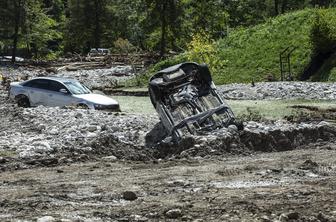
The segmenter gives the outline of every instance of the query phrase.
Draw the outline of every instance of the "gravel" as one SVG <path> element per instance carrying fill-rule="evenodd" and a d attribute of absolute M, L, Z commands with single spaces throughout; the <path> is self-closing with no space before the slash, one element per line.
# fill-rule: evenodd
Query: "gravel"
<path fill-rule="evenodd" d="M 253 88 L 251 84 L 233 84 L 218 86 L 219 91 L 222 92 L 225 99 L 248 100 L 276 100 L 289 99 L 293 100 L 297 99 L 314 100 L 332 100 L 336 99 L 336 83 L 307 82 L 262 82 L 256 83 Z"/>
<path fill-rule="evenodd" d="M 106 160 L 114 161 L 123 159 L 132 160 L 151 160 L 159 158 L 178 158 L 201 157 L 231 154 L 244 154 L 256 151 L 264 151 L 268 152 L 294 149 L 302 145 L 317 141 L 318 139 L 331 140 L 336 134 L 336 130 L 326 122 L 314 123 L 292 123 L 282 120 L 266 123 L 261 123 L 252 121 L 245 123 L 245 129 L 240 132 L 233 126 L 202 135 L 194 136 L 188 136 L 177 146 L 168 142 L 161 142 L 161 138 L 164 138 L 164 132 L 158 130 L 159 120 L 156 115 L 113 113 L 90 110 L 54 108 L 40 106 L 35 108 L 18 108 L 14 105 L 0 105 L 0 114 L 2 121 L 0 128 L 0 152 L 10 151 L 16 154 L 20 159 L 41 158 L 48 158 L 57 156 L 63 153 L 67 153 L 73 156 L 84 154 L 91 156 L 106 156 Z"/>

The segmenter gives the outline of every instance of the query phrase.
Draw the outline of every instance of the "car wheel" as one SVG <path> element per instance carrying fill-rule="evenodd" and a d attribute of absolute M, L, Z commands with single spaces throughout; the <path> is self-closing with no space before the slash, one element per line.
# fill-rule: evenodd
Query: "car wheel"
<path fill-rule="evenodd" d="M 85 104 L 77 104 L 76 108 L 77 107 L 79 109 L 89 109 L 89 107 Z"/>
<path fill-rule="evenodd" d="M 23 96 L 19 96 L 17 100 L 17 105 L 20 107 L 26 108 L 30 107 L 30 102 L 28 98 L 29 97 Z"/>

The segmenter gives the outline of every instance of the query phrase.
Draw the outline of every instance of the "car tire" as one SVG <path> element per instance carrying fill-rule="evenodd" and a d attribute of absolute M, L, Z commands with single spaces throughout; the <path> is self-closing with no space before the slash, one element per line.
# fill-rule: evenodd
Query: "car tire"
<path fill-rule="evenodd" d="M 76 108 L 81 109 L 89 109 L 89 107 L 85 104 L 80 103 L 82 104 L 78 104 L 77 103 Z"/>
<path fill-rule="evenodd" d="M 21 95 L 17 97 L 17 105 L 20 107 L 27 108 L 31 106 L 30 103 L 29 98 L 27 96 Z"/>

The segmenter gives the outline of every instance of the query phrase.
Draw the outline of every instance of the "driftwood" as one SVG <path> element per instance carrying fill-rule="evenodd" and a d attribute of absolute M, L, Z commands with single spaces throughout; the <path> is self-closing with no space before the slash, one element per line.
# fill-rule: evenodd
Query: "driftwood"
<path fill-rule="evenodd" d="M 34 69 L 39 68 L 51 74 L 55 74 L 60 71 L 64 70 L 71 71 L 83 70 L 98 69 L 110 68 L 114 66 L 121 66 L 130 65 L 133 69 L 134 73 L 136 73 L 140 70 L 147 66 L 156 62 L 160 59 L 159 55 L 154 53 L 134 53 L 132 54 L 111 54 L 104 56 L 90 57 L 92 56 L 84 56 L 77 54 L 72 54 L 70 58 L 69 57 L 65 58 L 61 58 L 55 61 L 31 60 L 26 60 L 15 63 L 16 65 Z"/>

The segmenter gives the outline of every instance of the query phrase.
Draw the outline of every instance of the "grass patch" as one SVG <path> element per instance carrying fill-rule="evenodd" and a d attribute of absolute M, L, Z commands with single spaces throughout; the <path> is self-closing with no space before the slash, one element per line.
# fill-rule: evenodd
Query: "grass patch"
<path fill-rule="evenodd" d="M 1 151 L 0 152 L 0 157 L 14 157 L 18 154 L 14 151 L 11 151 L 3 150 Z"/>
<path fill-rule="evenodd" d="M 129 113 L 152 114 L 156 114 L 156 112 L 151 103 L 149 97 L 145 97 L 127 96 L 113 96 L 111 97 L 115 99 L 119 102 L 121 110 L 124 112 Z"/>
<path fill-rule="evenodd" d="M 321 109 L 327 109 L 336 108 L 336 101 L 319 101 L 297 100 L 276 100 L 272 101 L 260 100 L 229 100 L 225 102 L 227 102 L 230 106 L 238 118 L 244 118 L 247 116 L 252 116 L 259 117 L 263 119 L 275 120 L 282 119 L 287 116 L 293 115 L 297 114 L 297 110 L 290 107 L 293 106 L 312 106 L 317 107 Z M 148 97 L 121 96 L 113 96 L 120 104 L 122 111 L 128 113 L 153 114 L 157 115 L 154 109 Z"/>

